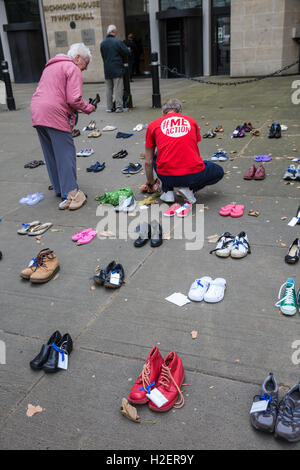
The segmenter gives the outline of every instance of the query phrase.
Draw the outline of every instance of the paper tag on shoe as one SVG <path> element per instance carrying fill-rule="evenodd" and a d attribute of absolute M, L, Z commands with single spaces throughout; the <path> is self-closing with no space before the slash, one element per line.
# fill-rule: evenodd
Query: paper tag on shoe
<path fill-rule="evenodd" d="M 68 368 L 68 354 L 64 352 L 63 353 L 59 352 L 59 356 L 58 365 L 57 367 L 60 369 L 67 370 Z"/>
<path fill-rule="evenodd" d="M 151 393 L 147 393 L 146 396 L 159 408 L 163 406 L 164 404 L 168 402 L 168 399 L 156 388 L 154 388 L 154 389 L 149 392 Z"/>
<path fill-rule="evenodd" d="M 293 217 L 288 224 L 288 225 L 293 227 L 296 226 L 299 221 L 299 218 L 297 217 Z"/>
<path fill-rule="evenodd" d="M 119 272 L 114 272 L 112 273 L 111 274 L 110 279 L 110 283 L 114 285 L 119 285 L 120 281 L 120 276 Z"/>
<path fill-rule="evenodd" d="M 253 403 L 250 412 L 250 414 L 258 412 L 262 412 L 267 410 L 269 403 L 269 401 L 267 400 L 262 400 L 254 402 Z"/>

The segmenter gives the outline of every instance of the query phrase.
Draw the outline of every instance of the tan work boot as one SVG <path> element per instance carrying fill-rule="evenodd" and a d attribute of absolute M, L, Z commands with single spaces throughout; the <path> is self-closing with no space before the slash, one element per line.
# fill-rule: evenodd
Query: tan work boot
<path fill-rule="evenodd" d="M 59 262 L 57 257 L 55 253 L 49 249 L 42 254 L 37 261 L 37 266 L 35 271 L 31 275 L 29 280 L 33 283 L 44 283 L 48 281 L 53 278 L 59 269 Z"/>
<path fill-rule="evenodd" d="M 30 279 L 31 275 L 36 271 L 38 263 L 40 258 L 44 253 L 49 251 L 49 247 L 45 249 L 41 250 L 36 257 L 37 258 L 32 258 L 29 264 L 26 268 L 21 271 L 20 275 L 22 278 L 27 280 Z"/>
<path fill-rule="evenodd" d="M 69 206 L 69 210 L 76 210 L 83 206 L 86 202 L 87 199 L 84 193 L 80 190 L 78 190 L 75 195 L 72 195 L 71 197 L 71 201 Z"/>

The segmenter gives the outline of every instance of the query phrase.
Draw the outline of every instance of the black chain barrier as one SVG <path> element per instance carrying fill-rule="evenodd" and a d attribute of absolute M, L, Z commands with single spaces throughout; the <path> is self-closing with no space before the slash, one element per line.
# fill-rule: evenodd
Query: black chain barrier
<path fill-rule="evenodd" d="M 184 78 L 201 83 L 210 85 L 225 86 L 235 86 L 244 84 L 251 83 L 269 78 L 273 77 L 280 74 L 285 71 L 299 63 L 299 58 L 298 60 L 289 65 L 286 66 L 281 69 L 267 75 L 261 76 L 246 80 L 232 82 L 217 82 L 195 78 L 178 72 L 176 68 L 172 68 L 172 69 L 165 65 L 159 64 L 162 70 L 168 71 L 173 74 L 181 78 Z"/>

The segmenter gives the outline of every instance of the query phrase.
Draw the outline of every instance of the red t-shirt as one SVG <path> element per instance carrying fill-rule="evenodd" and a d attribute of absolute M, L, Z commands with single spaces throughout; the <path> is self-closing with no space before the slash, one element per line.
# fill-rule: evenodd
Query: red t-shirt
<path fill-rule="evenodd" d="M 149 148 L 153 148 L 157 147 L 157 172 L 162 175 L 184 175 L 202 172 L 205 166 L 200 154 L 197 143 L 201 141 L 199 126 L 193 118 L 172 112 L 150 123 L 147 128 L 145 146 Z"/>

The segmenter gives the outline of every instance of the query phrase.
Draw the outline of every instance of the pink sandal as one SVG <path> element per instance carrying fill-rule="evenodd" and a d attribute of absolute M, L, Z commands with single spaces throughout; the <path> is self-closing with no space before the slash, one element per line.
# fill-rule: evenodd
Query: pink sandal
<path fill-rule="evenodd" d="M 75 235 L 72 236 L 72 240 L 74 241 L 78 241 L 81 237 L 90 232 L 94 229 L 91 228 L 89 228 L 82 231 L 78 231 Z"/>
<path fill-rule="evenodd" d="M 231 211 L 230 213 L 231 217 L 241 217 L 243 215 L 244 211 L 244 205 L 236 205 Z"/>
<path fill-rule="evenodd" d="M 95 237 L 97 235 L 97 231 L 93 230 L 92 230 L 87 233 L 83 235 L 82 236 L 77 242 L 77 245 L 87 244 L 91 242 Z"/>
<path fill-rule="evenodd" d="M 219 214 L 223 216 L 227 216 L 231 215 L 231 211 L 237 206 L 234 204 L 229 204 L 225 206 L 220 208 Z"/>

